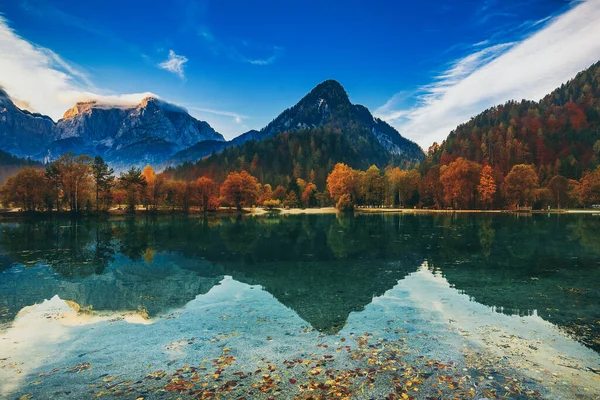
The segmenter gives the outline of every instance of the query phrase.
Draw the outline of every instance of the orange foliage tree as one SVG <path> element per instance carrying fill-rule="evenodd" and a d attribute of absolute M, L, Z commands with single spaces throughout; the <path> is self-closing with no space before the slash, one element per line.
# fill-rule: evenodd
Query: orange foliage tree
<path fill-rule="evenodd" d="M 479 185 L 477 189 L 479 194 L 479 199 L 484 205 L 489 206 L 493 203 L 494 197 L 497 190 L 497 186 L 493 176 L 493 171 L 491 166 L 487 165 L 482 168 L 480 178 Z"/>
<path fill-rule="evenodd" d="M 145 207 L 147 211 L 150 204 L 153 204 L 153 197 L 155 186 L 156 175 L 154 170 L 152 166 L 146 165 L 143 170 L 141 174 L 145 177 L 146 185 L 141 196 Z"/>
<path fill-rule="evenodd" d="M 276 200 L 283 201 L 285 198 L 287 194 L 287 192 L 286 188 L 281 185 L 278 185 L 274 191 L 272 192 L 271 199 Z"/>
<path fill-rule="evenodd" d="M 196 192 L 198 203 L 202 209 L 205 213 L 210 210 L 216 210 L 218 207 L 218 192 L 216 183 L 212 179 L 208 177 L 200 177 L 195 184 L 196 188 Z"/>
<path fill-rule="evenodd" d="M 353 208 L 355 200 L 355 193 L 358 177 L 357 171 L 342 163 L 337 163 L 333 170 L 329 175 L 327 179 L 327 188 L 332 199 L 337 203 L 344 196 L 344 209 Z"/>
<path fill-rule="evenodd" d="M 258 180 L 247 172 L 243 170 L 239 173 L 235 172 L 231 172 L 221 186 L 221 195 L 227 203 L 236 207 L 239 212 L 243 206 L 251 206 L 256 202 L 259 193 L 258 186 Z"/>
<path fill-rule="evenodd" d="M 49 193 L 51 190 L 45 190 L 48 186 L 46 183 L 44 171 L 37 170 L 31 167 L 27 167 L 8 179 L 0 190 L 0 195 L 3 205 L 7 206 L 12 205 L 21 208 L 26 211 L 32 211 L 41 210 L 45 204 L 45 193 Z"/>
<path fill-rule="evenodd" d="M 301 202 L 303 207 L 307 208 L 312 207 L 316 205 L 316 194 L 317 188 L 315 184 L 313 183 L 308 183 L 302 193 L 301 198 Z"/>
<path fill-rule="evenodd" d="M 584 173 L 581 179 L 580 192 L 580 201 L 582 205 L 587 206 L 598 204 L 600 204 L 600 166 L 595 169 L 596 170 Z"/>
<path fill-rule="evenodd" d="M 456 208 L 465 208 L 472 207 L 480 177 L 481 167 L 479 164 L 460 157 L 448 165 L 442 166 L 440 170 L 440 180 L 444 188 L 445 199 L 446 203 Z"/>
<path fill-rule="evenodd" d="M 272 197 L 273 193 L 272 188 L 270 184 L 265 184 L 261 186 L 260 195 L 257 201 L 259 205 L 264 205 L 265 202 L 268 201 L 272 200 Z"/>
<path fill-rule="evenodd" d="M 444 188 L 440 180 L 440 165 L 435 165 L 430 168 L 420 182 L 419 186 L 420 198 L 423 204 L 427 206 L 432 206 L 436 208 L 441 208 L 444 200 Z"/>

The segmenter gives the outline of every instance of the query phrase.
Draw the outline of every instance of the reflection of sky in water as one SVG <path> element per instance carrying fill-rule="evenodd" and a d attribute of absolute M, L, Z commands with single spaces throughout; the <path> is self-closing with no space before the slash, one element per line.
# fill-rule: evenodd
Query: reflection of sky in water
<path fill-rule="evenodd" d="M 71 394 L 86 393 L 87 385 L 103 374 L 116 375 L 138 380 L 141 371 L 167 368 L 171 365 L 200 365 L 204 359 L 218 358 L 226 346 L 237 359 L 237 369 L 254 369 L 257 357 L 266 358 L 279 365 L 285 360 L 302 357 L 317 350 L 316 343 L 328 343 L 333 347 L 339 338 L 370 332 L 386 337 L 394 336 L 394 330 L 406 331 L 410 347 L 419 348 L 422 355 L 443 360 L 461 360 L 460 350 L 465 346 L 483 348 L 505 358 L 508 364 L 531 378 L 548 381 L 554 373 L 569 386 L 583 387 L 600 392 L 600 384 L 596 375 L 585 368 L 600 366 L 600 357 L 596 353 L 564 335 L 554 326 L 535 315 L 522 317 L 499 314 L 488 307 L 474 302 L 451 287 L 443 277 L 434 274 L 424 265 L 365 307 L 364 311 L 351 314 L 345 327 L 336 335 L 320 337 L 315 331 L 305 333 L 306 322 L 262 289 L 240 283 L 228 277 L 208 292 L 162 318 L 146 321 L 140 315 L 115 313 L 94 315 L 78 314 L 63 301 L 56 297 L 39 305 L 23 309 L 12 326 L 0 335 L 2 366 L 0 373 L 3 392 L 30 392 L 48 395 L 50 391 L 68 383 Z M 39 374 L 58 368 L 68 369 L 84 362 L 94 366 L 89 372 L 74 374 L 61 373 L 39 379 L 44 383 L 33 387 L 27 383 L 34 381 Z"/>
<path fill-rule="evenodd" d="M 466 218 L 395 216 L 368 216 L 347 220 L 329 216 L 304 216 L 263 220 L 252 218 L 209 221 L 168 219 L 73 223 L 2 224 L 0 242 L 0 393 L 76 398 L 90 393 L 89 385 L 117 375 L 137 382 L 149 371 L 195 365 L 220 356 L 227 347 L 236 358 L 236 368 L 252 370 L 263 356 L 277 363 L 323 351 L 316 343 L 337 347 L 341 338 L 356 337 L 368 332 L 380 340 L 396 341 L 404 335 L 408 346 L 433 359 L 462 362 L 464 348 L 481 349 L 504 360 L 507 368 L 558 393 L 570 387 L 585 394 L 600 392 L 598 346 L 594 344 L 600 284 L 600 224 L 583 216 L 513 219 L 503 216 Z M 336 356 L 333 365 L 342 369 L 354 364 L 345 356 Z M 64 371 L 89 362 L 91 368 L 77 374 Z"/>

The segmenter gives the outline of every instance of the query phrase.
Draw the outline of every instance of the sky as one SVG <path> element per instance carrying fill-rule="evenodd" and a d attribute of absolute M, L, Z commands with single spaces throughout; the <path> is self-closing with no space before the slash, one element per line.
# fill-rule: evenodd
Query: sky
<path fill-rule="evenodd" d="M 64 0 L 0 0 L 0 84 L 20 107 L 51 116 L 56 121 L 76 102 L 93 99 L 115 105 L 132 105 L 151 94 L 186 108 L 194 117 L 207 121 L 228 140 L 251 129 L 260 129 L 321 82 L 333 78 L 345 87 L 353 103 L 362 104 L 426 150 L 433 142 L 442 142 L 452 129 L 489 107 L 511 100 L 537 100 L 600 59 L 600 0 L 576 1 L 557 0 L 389 1 L 320 0 L 254 1 L 173 0 L 169 2 L 146 0 L 79 2 Z"/>

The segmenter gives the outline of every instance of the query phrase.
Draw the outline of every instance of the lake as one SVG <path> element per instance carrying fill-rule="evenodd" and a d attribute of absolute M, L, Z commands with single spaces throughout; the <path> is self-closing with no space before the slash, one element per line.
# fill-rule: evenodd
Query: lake
<path fill-rule="evenodd" d="M 176 217 L 89 219 L 76 221 L 56 219 L 0 223 L 0 398 L 236 398 L 359 398 L 363 399 L 506 398 L 598 398 L 600 392 L 600 215 L 440 214 L 436 215 L 374 214 L 346 217 L 333 215 Z"/>

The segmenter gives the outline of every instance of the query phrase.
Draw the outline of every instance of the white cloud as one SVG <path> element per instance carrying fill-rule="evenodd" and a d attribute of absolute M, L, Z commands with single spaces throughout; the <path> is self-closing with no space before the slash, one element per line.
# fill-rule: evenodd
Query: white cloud
<path fill-rule="evenodd" d="M 158 64 L 159 68 L 163 69 L 178 75 L 181 79 L 185 79 L 184 72 L 183 68 L 185 63 L 189 60 L 184 56 L 178 55 L 172 50 L 170 49 L 168 59 L 163 62 Z"/>
<path fill-rule="evenodd" d="M 465 122 L 485 109 L 512 99 L 517 100 L 525 99 L 538 100 L 592 64 L 600 59 L 600 1 L 590 0 L 578 4 L 568 11 L 547 22 L 533 25 L 542 28 L 520 42 L 499 44 L 481 49 L 457 61 L 431 84 L 420 88 L 415 106 L 407 107 L 403 96 L 395 96 L 377 110 L 376 115 L 394 125 L 403 135 L 416 141 L 425 149 L 435 141 L 440 142 L 458 125 Z"/>
<path fill-rule="evenodd" d="M 95 100 L 103 104 L 112 104 L 120 106 L 127 106 L 137 104 L 144 98 L 150 96 L 158 96 L 148 93 L 118 95 L 107 93 L 95 87 L 85 72 L 64 60 L 58 55 L 49 49 L 33 44 L 21 37 L 11 28 L 6 20 L 0 16 L 0 84 L 8 93 L 15 102 L 31 111 L 39 112 L 48 115 L 56 120 L 63 116 L 64 111 L 71 107 L 78 101 L 84 101 Z"/>
<path fill-rule="evenodd" d="M 233 118 L 236 123 L 241 124 L 242 124 L 244 119 L 248 118 L 248 117 L 234 112 L 218 110 L 208 108 L 194 107 L 186 107 L 190 110 L 196 111 L 202 113 L 206 113 L 223 116 L 229 117 Z"/>

